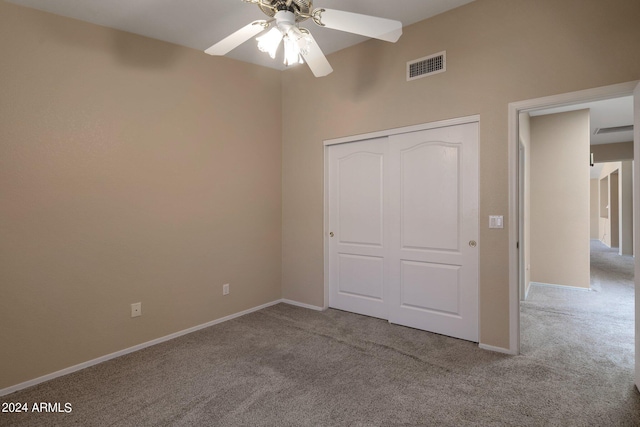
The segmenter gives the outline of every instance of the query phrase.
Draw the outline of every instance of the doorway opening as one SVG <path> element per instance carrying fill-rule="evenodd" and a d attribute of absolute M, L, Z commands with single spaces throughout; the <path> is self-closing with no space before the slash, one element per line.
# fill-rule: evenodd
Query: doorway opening
<path fill-rule="evenodd" d="M 521 352 L 521 333 L 525 333 L 520 317 L 520 306 L 527 292 L 536 292 L 544 286 L 528 286 L 527 278 L 531 273 L 520 248 L 527 248 L 529 242 L 525 220 L 528 216 L 527 209 L 521 201 L 522 184 L 527 178 L 529 163 L 526 154 L 522 154 L 522 141 L 520 137 L 521 114 L 531 115 L 541 111 L 562 108 L 564 112 L 580 109 L 581 104 L 627 97 L 633 98 L 638 81 L 567 94 L 509 104 L 509 132 L 510 217 L 518 219 L 509 224 L 510 252 L 509 256 L 510 294 L 510 350 L 514 355 Z M 608 279 L 600 274 L 600 267 L 612 259 L 612 255 L 625 258 L 626 264 L 622 269 L 626 273 L 613 272 L 614 276 L 627 276 L 629 290 L 633 292 L 638 285 L 633 277 L 634 261 L 631 254 L 619 255 L 623 250 L 623 241 L 613 242 L 617 246 L 604 245 L 600 239 L 590 242 L 587 229 L 587 253 L 589 257 L 598 259 L 599 272 L 596 278 L 590 278 L 586 287 L 582 284 L 573 288 L 545 288 L 542 293 L 556 293 L 555 299 L 547 298 L 557 304 L 562 304 L 563 300 L 573 302 L 587 299 L 596 292 L 578 291 L 576 289 L 602 286 L 601 282 Z M 620 168 L 607 176 L 609 193 L 613 183 L 616 189 L 624 178 L 624 171 Z M 617 237 L 621 235 L 620 231 L 624 228 L 622 217 L 618 211 L 615 216 L 619 220 L 617 224 L 609 224 L 609 237 L 614 232 Z M 551 316 L 556 316 L 559 325 L 566 324 L 568 317 L 563 318 L 559 311 L 551 305 L 546 308 Z M 633 298 L 627 295 L 627 303 L 631 305 L 631 315 L 636 310 Z M 630 176 L 638 168 L 637 162 L 630 164 Z M 630 214 L 629 222 L 633 225 L 633 218 L 638 216 L 637 209 Z M 562 347 L 559 341 L 557 346 L 551 346 L 552 351 L 561 351 Z M 630 329 L 630 338 L 626 340 L 633 342 L 633 320 Z M 589 304 L 583 300 L 581 310 L 587 310 Z M 584 322 L 582 329 L 587 331 L 591 325 Z M 631 242 L 625 242 L 633 248 L 633 232 L 631 232 Z M 630 353 L 632 365 L 634 352 L 632 346 Z M 606 216 L 611 217 L 614 213 L 609 209 Z M 623 208 L 619 201 L 615 201 L 617 207 Z M 588 153 L 584 158 L 584 162 L 588 164 Z M 616 192 L 615 196 L 621 197 L 620 193 Z M 637 195 L 638 187 L 633 190 Z M 590 339 L 595 336 L 586 334 Z M 606 199 L 611 202 L 609 194 Z M 600 190 L 600 185 L 595 189 Z M 637 197 L 634 203 L 638 203 Z"/>

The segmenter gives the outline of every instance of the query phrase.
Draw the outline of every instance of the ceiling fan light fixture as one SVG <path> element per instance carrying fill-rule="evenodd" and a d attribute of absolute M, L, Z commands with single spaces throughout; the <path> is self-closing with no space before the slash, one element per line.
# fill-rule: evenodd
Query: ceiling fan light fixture
<path fill-rule="evenodd" d="M 274 59 L 276 55 L 279 46 L 283 39 L 283 35 L 278 27 L 274 27 L 263 35 L 255 39 L 258 41 L 258 48 L 261 52 L 265 52 L 269 54 L 272 59 Z"/>
<path fill-rule="evenodd" d="M 268 31 L 257 38 L 259 51 L 268 53 L 271 58 L 275 60 L 280 44 L 284 44 L 284 65 L 288 66 L 298 63 L 306 63 L 317 78 L 330 74 L 333 70 L 326 57 L 316 42 L 312 34 L 305 28 L 300 28 L 299 24 L 309 18 L 319 26 L 395 43 L 402 34 L 402 22 L 388 19 L 331 9 L 313 9 L 312 0 L 242 0 L 246 2 L 258 5 L 262 12 L 273 19 L 256 21 L 236 31 L 204 51 L 211 55 L 222 56 L 269 28 L 274 20 L 276 24 Z"/>
<path fill-rule="evenodd" d="M 302 34 L 302 36 L 297 40 L 297 44 L 301 55 L 307 55 L 310 51 L 311 45 L 313 42 L 309 34 L 308 33 L 306 34 Z"/>
<path fill-rule="evenodd" d="M 297 63 L 301 63 L 300 49 L 296 41 L 287 35 L 284 38 L 284 65 L 289 66 Z"/>
<path fill-rule="evenodd" d="M 284 43 L 284 65 L 287 66 L 304 63 L 302 55 L 308 52 L 311 41 L 309 37 L 298 28 L 295 22 L 295 16 L 292 12 L 286 11 L 280 11 L 275 15 L 276 21 L 276 25 L 263 35 L 257 38 L 259 51 L 268 53 L 272 59 L 275 59 L 280 44 Z"/>
<path fill-rule="evenodd" d="M 311 42 L 310 38 L 297 27 L 293 26 L 288 30 L 284 38 L 285 44 L 284 42 L 285 57 L 284 64 L 287 66 L 292 65 L 297 63 L 300 64 L 304 63 L 303 56 L 304 55 L 308 54 Z"/>

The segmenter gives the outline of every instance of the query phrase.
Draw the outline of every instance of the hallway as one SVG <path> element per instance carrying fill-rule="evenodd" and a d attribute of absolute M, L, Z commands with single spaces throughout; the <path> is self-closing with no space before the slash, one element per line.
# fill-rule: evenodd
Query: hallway
<path fill-rule="evenodd" d="M 608 399 L 621 402 L 621 408 L 636 407 L 640 410 L 640 395 L 633 383 L 634 357 L 634 257 L 617 255 L 617 249 L 611 249 L 597 240 L 591 240 L 591 291 L 539 285 L 532 285 L 527 300 L 521 303 L 521 355 L 534 358 L 560 375 L 571 372 L 578 375 L 590 391 L 590 396 L 580 396 L 581 399 L 591 399 L 594 406 Z"/>

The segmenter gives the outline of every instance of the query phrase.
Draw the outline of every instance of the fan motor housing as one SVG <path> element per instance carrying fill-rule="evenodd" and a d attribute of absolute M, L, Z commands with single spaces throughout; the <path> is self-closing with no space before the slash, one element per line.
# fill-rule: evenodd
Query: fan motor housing
<path fill-rule="evenodd" d="M 312 9 L 312 0 L 292 0 L 290 5 L 287 7 L 287 0 L 263 0 L 257 4 L 260 8 L 267 16 L 274 17 L 278 11 L 289 11 L 295 14 L 296 18 L 296 22 L 301 22 L 307 19 Z"/>

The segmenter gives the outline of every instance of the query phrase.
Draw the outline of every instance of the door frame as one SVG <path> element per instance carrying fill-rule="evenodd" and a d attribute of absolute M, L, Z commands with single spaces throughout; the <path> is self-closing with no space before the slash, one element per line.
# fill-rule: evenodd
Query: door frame
<path fill-rule="evenodd" d="M 450 119 L 427 123 L 378 131 L 368 133 L 342 137 L 323 141 L 324 159 L 324 222 L 323 226 L 324 280 L 324 298 L 323 309 L 329 309 L 330 276 L 329 265 L 330 258 L 329 253 L 329 177 L 329 147 L 333 145 L 348 143 L 377 138 L 387 137 L 395 135 L 438 128 L 473 123 L 480 123 L 480 115 L 472 115 L 463 117 Z M 478 135 L 478 144 L 480 144 L 480 135 Z"/>
<path fill-rule="evenodd" d="M 634 91 L 640 80 L 568 93 L 509 103 L 508 108 L 508 138 L 509 218 L 514 219 L 508 222 L 509 252 L 509 353 L 515 355 L 520 353 L 520 292 L 519 279 L 520 259 L 518 246 L 519 228 L 523 213 L 519 208 L 519 192 L 518 167 L 520 143 L 519 138 L 518 118 L 520 113 L 543 109 L 577 104 L 634 95 Z M 635 177 L 640 176 L 640 149 L 634 152 L 634 161 L 633 172 Z M 640 213 L 638 209 L 633 210 L 634 223 L 640 224 Z M 635 279 L 636 294 L 640 293 L 640 278 L 636 274 Z M 638 189 L 634 189 L 634 206 L 638 197 Z M 636 318 L 636 330 L 640 323 L 640 319 Z M 519 247 L 525 247 L 522 241 Z M 633 244 L 639 245 L 640 241 Z M 640 262 L 638 257 L 636 264 Z"/>
<path fill-rule="evenodd" d="M 518 255 L 519 257 L 518 262 L 519 268 L 518 272 L 519 289 L 520 294 L 519 297 L 520 301 L 525 301 L 527 296 L 525 278 L 526 280 L 526 268 L 521 268 L 526 264 L 524 242 L 526 241 L 525 232 L 525 224 L 524 213 L 526 208 L 525 201 L 526 161 L 526 150 L 524 145 L 519 137 L 518 144 L 518 208 L 520 213 L 518 220 L 518 241 L 517 246 L 519 251 Z"/>

